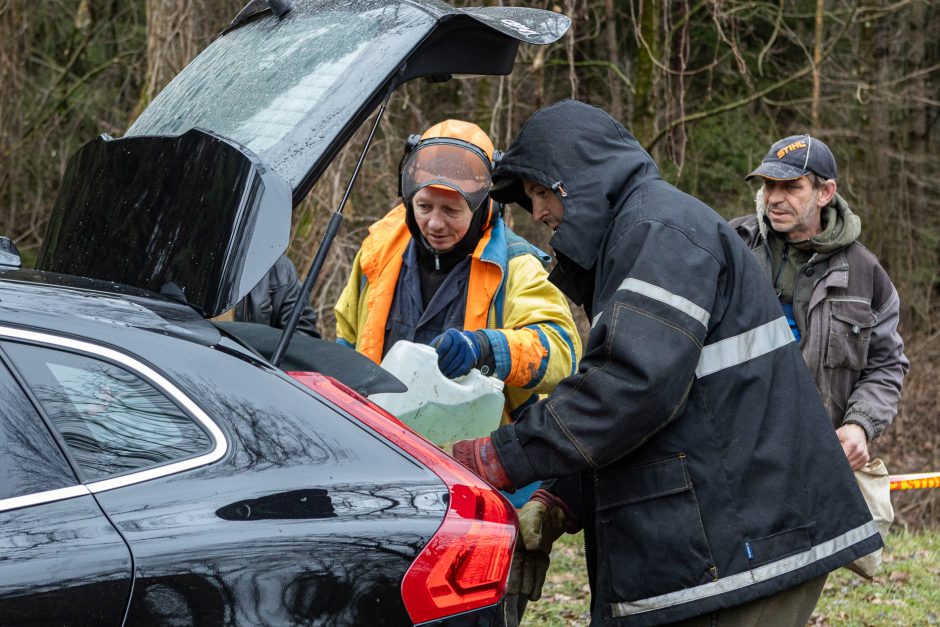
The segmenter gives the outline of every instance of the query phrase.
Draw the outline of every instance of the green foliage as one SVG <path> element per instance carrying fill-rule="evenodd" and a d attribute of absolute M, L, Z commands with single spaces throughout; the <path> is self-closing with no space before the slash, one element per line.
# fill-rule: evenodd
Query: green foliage
<path fill-rule="evenodd" d="M 746 182 L 743 178 L 756 167 L 776 137 L 771 137 L 766 129 L 751 123 L 751 112 L 743 109 L 721 116 L 703 120 L 690 129 L 688 143 L 685 154 L 685 166 L 680 170 L 671 160 L 663 163 L 663 173 L 665 178 L 688 193 L 702 200 L 726 218 L 730 218 L 753 212 L 755 184 Z"/>
<path fill-rule="evenodd" d="M 12 236 L 27 256 L 37 251 L 67 158 L 83 144 L 102 133 L 122 134 L 126 126 L 128 114 L 140 87 L 141 64 L 145 56 L 145 14 L 142 0 L 105 2 L 49 2 L 22 4 L 11 2 L 2 7 L 7 27 L 16 31 L 19 67 L 0 67 L 12 80 L 6 82 L 4 98 L 11 99 L 10 108 L 16 115 L 0 120 L 11 140 L 0 147 L 0 164 L 7 178 L 0 180 L 0 232 Z"/>

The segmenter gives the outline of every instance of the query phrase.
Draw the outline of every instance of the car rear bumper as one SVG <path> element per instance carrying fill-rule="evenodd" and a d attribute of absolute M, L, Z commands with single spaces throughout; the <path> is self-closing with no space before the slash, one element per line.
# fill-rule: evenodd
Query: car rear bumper
<path fill-rule="evenodd" d="M 432 621 L 420 624 L 424 627 L 513 627 L 519 623 L 514 617 L 509 617 L 510 607 L 513 613 L 516 611 L 516 599 L 519 597 L 506 595 L 500 603 L 449 617 L 436 621 Z"/>

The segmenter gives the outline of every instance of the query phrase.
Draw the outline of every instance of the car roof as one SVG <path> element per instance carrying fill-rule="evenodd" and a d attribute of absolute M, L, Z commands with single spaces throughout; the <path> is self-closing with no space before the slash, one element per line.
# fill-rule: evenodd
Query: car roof
<path fill-rule="evenodd" d="M 210 322 L 198 315 L 190 306 L 134 288 L 66 275 L 28 270 L 0 270 L 0 337 L 28 339 L 32 333 L 51 334 L 107 346 L 146 359 L 158 367 L 168 362 L 180 362 L 179 344 L 168 345 L 166 337 L 174 337 L 198 345 L 225 349 L 230 354 L 239 353 L 255 362 L 272 352 L 279 330 L 261 324 L 232 322 Z M 282 369 L 314 371 L 330 376 L 363 394 L 403 392 L 406 388 L 400 381 L 366 357 L 346 347 L 298 333 L 290 346 Z"/>
<path fill-rule="evenodd" d="M 26 270 L 0 272 L 0 325 L 83 338 L 124 347 L 136 337 L 142 341 L 147 341 L 155 335 L 176 337 L 205 346 L 217 345 L 221 339 L 221 334 L 215 326 L 201 317 L 189 306 L 157 297 L 147 292 L 124 286 L 63 275 Z"/>

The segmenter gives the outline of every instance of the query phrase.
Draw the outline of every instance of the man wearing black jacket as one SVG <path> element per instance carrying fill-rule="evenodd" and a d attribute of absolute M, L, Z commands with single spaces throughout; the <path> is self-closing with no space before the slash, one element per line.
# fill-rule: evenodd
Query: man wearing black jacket
<path fill-rule="evenodd" d="M 829 572 L 881 547 L 880 539 L 775 296 L 747 247 L 716 212 L 663 181 L 654 162 L 625 128 L 601 110 L 575 101 L 564 101 L 532 115 L 494 173 L 496 200 L 520 203 L 556 231 L 551 241 L 558 263 L 550 278 L 583 307 L 593 323 L 580 369 L 516 420 L 485 438 L 455 443 L 453 456 L 498 487 L 507 489 L 549 479 L 519 515 L 527 552 L 517 555 L 512 585 L 536 599 L 552 541 L 561 533 L 583 526 L 592 596 L 592 625 L 715 624 L 805 625 Z"/>
<path fill-rule="evenodd" d="M 251 322 L 265 325 L 280 329 L 284 328 L 289 318 L 294 305 L 301 292 L 301 286 L 295 266 L 286 255 L 281 255 L 265 276 L 233 310 L 234 320 L 241 322 Z M 297 330 L 317 338 L 321 337 L 316 328 L 316 314 L 309 303 L 305 303 L 301 316 L 298 322 Z"/>

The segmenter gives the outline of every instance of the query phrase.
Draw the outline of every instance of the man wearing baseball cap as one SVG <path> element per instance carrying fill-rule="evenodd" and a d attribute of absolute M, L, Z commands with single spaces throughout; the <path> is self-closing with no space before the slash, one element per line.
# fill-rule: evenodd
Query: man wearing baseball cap
<path fill-rule="evenodd" d="M 837 169 L 835 157 L 823 141 L 809 135 L 793 135 L 774 143 L 759 166 L 745 178 L 759 178 L 763 184 L 756 196 L 756 214 L 735 219 L 730 222 L 752 250 L 774 286 L 793 333 L 815 381 L 852 469 L 859 470 L 869 462 L 869 442 L 882 433 L 896 416 L 903 380 L 909 366 L 898 331 L 899 297 L 892 282 L 874 254 L 858 242 L 862 223 L 837 192 Z"/>

